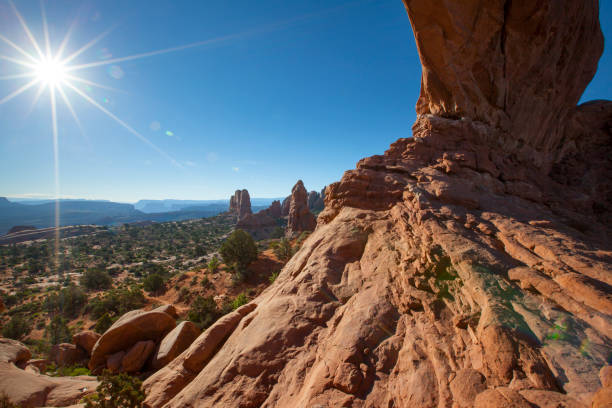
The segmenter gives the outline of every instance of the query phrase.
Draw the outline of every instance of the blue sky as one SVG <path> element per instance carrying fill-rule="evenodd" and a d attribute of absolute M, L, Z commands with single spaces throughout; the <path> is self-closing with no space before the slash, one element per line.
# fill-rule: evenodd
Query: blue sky
<path fill-rule="evenodd" d="M 76 64 L 101 61 L 209 40 L 213 40 L 203 46 L 81 70 L 79 76 L 119 90 L 77 87 L 165 153 L 153 149 L 71 90 L 66 91 L 82 126 L 80 130 L 63 103 L 57 104 L 61 190 L 62 196 L 123 201 L 143 199 L 226 199 L 236 188 L 247 188 L 255 198 L 286 196 L 297 179 L 302 179 L 308 189 L 317 189 L 337 180 L 362 157 L 382 153 L 397 138 L 410 136 L 420 84 L 420 65 L 408 19 L 401 0 L 313 1 L 172 1 L 168 0 L 92 1 L 55 0 L 45 3 L 52 48 L 56 50 L 72 21 L 78 21 L 65 51 L 66 56 L 110 28 L 114 30 L 72 62 Z M 54 196 L 53 145 L 49 96 L 46 91 L 32 109 L 35 87 L 0 106 L 0 196 Z M 582 100 L 610 98 L 612 86 L 612 53 L 607 46 L 597 75 Z M 29 51 L 34 52 L 7 0 L 0 0 L 0 33 Z M 24 0 L 15 3 L 40 43 L 44 40 L 39 1 Z M 612 35 L 612 1 L 601 4 L 601 24 L 607 38 Z M 0 80 L 0 99 L 29 80 Z M 0 60 L 0 76 L 20 72 L 12 63 Z M 0 55 L 20 56 L 6 44 L 0 44 Z"/>

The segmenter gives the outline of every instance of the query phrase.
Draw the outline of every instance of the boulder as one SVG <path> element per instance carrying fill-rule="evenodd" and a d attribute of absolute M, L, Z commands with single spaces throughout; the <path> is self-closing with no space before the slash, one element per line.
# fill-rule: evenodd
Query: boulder
<path fill-rule="evenodd" d="M 45 359 L 30 359 L 32 360 L 28 360 L 24 369 L 24 370 L 29 371 L 30 371 L 37 374 L 41 373 L 45 373 L 47 368 L 52 362 L 51 360 Z"/>
<path fill-rule="evenodd" d="M 75 365 L 75 364 L 84 362 L 87 358 L 86 352 L 82 349 L 74 344 L 66 343 L 62 343 L 60 344 L 52 346 L 49 354 L 50 360 L 56 363 L 57 367 L 63 367 Z"/>
<path fill-rule="evenodd" d="M 175 307 L 171 304 L 166 304 L 153 309 L 155 311 L 162 312 L 166 313 L 175 319 L 178 319 L 178 314 Z"/>
<path fill-rule="evenodd" d="M 13 363 L 18 366 L 24 365 L 31 357 L 31 352 L 25 345 L 20 342 L 16 340 L 5 338 L 0 337 L 0 362 L 6 362 Z"/>
<path fill-rule="evenodd" d="M 450 389 L 452 393 L 454 402 L 461 408 L 470 408 L 474 406 L 474 401 L 477 395 L 486 390 L 486 379 L 481 373 L 471 368 L 458 370 L 454 379 L 450 383 Z"/>
<path fill-rule="evenodd" d="M 151 311 L 147 312 L 140 310 L 136 310 L 125 314 L 110 327 L 99 339 L 93 349 L 90 361 L 88 366 L 92 371 L 105 364 L 105 356 L 115 353 L 119 351 L 128 349 L 139 341 L 151 340 L 155 342 L 159 341 L 176 326 L 175 319 L 166 313 L 157 311 Z"/>
<path fill-rule="evenodd" d="M 299 180 L 293 188 L 290 201 L 289 215 L 287 227 L 287 235 L 292 236 L 296 235 L 304 231 L 312 231 L 316 226 L 316 220 L 314 216 L 310 211 L 308 204 L 308 197 L 307 192 L 301 180 Z"/>
<path fill-rule="evenodd" d="M 158 370 L 167 364 L 188 348 L 199 335 L 200 331 L 191 321 L 184 321 L 177 325 L 171 332 L 167 334 L 161 342 L 152 362 L 152 367 L 156 370 Z"/>
<path fill-rule="evenodd" d="M 543 390 L 522 390 L 518 393 L 531 404 L 539 408 L 585 408 L 584 404 L 564 394 L 558 392 Z"/>
<path fill-rule="evenodd" d="M 77 377 L 52 377 L 36 374 L 19 369 L 10 363 L 0 362 L 0 394 L 6 395 L 11 402 L 23 408 L 48 406 L 46 407 L 64 407 L 78 402 L 82 397 L 95 391 L 99 383 L 94 377 L 83 376 Z"/>
<path fill-rule="evenodd" d="M 117 373 L 121 370 L 122 366 L 122 362 L 126 352 L 122 350 L 118 351 L 118 352 L 110 354 L 106 356 L 106 368 L 113 373 Z"/>
<path fill-rule="evenodd" d="M 477 395 L 474 402 L 474 408 L 488 408 L 492 407 L 499 408 L 531 408 L 531 404 L 526 400 L 517 392 L 508 388 L 499 388 L 497 389 L 488 389 Z"/>
<path fill-rule="evenodd" d="M 144 365 L 154 350 L 155 348 L 155 343 L 150 340 L 146 341 L 140 341 L 135 344 L 126 352 L 121 361 L 121 371 L 124 372 L 131 373 L 138 372 Z"/>
<path fill-rule="evenodd" d="M 90 355 L 96 343 L 101 336 L 101 335 L 93 331 L 89 330 L 85 330 L 80 332 L 73 335 L 72 340 L 74 344 L 78 346 L 82 349 L 86 351 L 88 355 Z"/>

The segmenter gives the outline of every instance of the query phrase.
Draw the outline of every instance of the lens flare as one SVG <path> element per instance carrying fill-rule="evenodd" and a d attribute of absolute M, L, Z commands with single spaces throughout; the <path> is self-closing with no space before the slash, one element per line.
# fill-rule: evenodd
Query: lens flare
<path fill-rule="evenodd" d="M 51 86 L 55 86 L 60 84 L 67 79 L 67 75 L 64 64 L 58 61 L 50 59 L 42 59 L 36 66 L 34 70 L 36 78 L 41 82 L 47 85 Z"/>

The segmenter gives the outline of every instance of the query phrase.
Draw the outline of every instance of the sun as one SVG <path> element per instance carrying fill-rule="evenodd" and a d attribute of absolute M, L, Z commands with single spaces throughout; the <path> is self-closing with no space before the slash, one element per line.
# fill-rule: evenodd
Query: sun
<path fill-rule="evenodd" d="M 34 71 L 35 77 L 42 83 L 49 86 L 55 86 L 59 85 L 67 79 L 67 74 L 66 65 L 59 61 L 52 59 L 43 59 L 35 65 Z"/>

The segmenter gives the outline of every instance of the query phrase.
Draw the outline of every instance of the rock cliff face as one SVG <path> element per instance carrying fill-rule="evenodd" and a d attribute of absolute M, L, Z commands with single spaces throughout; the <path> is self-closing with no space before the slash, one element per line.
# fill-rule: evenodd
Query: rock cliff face
<path fill-rule="evenodd" d="M 605 368 L 612 351 L 612 223 L 611 219 L 612 103 L 602 101 L 575 106 L 595 70 L 602 47 L 597 0 L 475 1 L 405 0 L 423 65 L 422 89 L 411 139 L 398 139 L 384 155 L 367 158 L 326 189 L 325 206 L 315 230 L 281 272 L 274 284 L 253 301 L 258 307 L 243 317 L 196 373 L 189 372 L 190 385 L 149 406 L 180 407 L 290 407 L 340 406 L 365 407 L 574 407 L 603 406 L 610 394 L 609 368 Z M 159 378 L 149 390 L 172 389 L 172 377 L 182 374 L 179 362 L 174 374 Z M 306 190 L 297 186 L 296 190 L 306 199 Z"/>
<path fill-rule="evenodd" d="M 272 235 L 276 228 L 280 226 L 279 220 L 281 217 L 281 206 L 280 201 L 276 200 L 272 202 L 269 208 L 260 211 L 254 214 L 248 214 L 238 221 L 235 228 L 246 230 L 256 239 L 264 239 L 268 238 Z"/>
<path fill-rule="evenodd" d="M 287 196 L 283 201 L 281 205 L 281 216 L 283 216 L 284 217 L 289 215 L 289 212 L 291 200 L 291 196 Z"/>
<path fill-rule="evenodd" d="M 311 211 L 315 212 L 319 212 L 323 210 L 324 207 L 325 189 L 324 187 L 321 192 L 311 191 L 308 195 L 308 206 Z"/>
<path fill-rule="evenodd" d="M 288 236 L 293 236 L 305 231 L 311 231 L 315 229 L 316 225 L 316 220 L 314 216 L 310 211 L 308 204 L 308 194 L 303 184 L 302 180 L 299 180 L 293 188 L 290 200 L 290 207 L 288 216 L 287 233 Z"/>
<path fill-rule="evenodd" d="M 236 190 L 234 195 L 230 199 L 229 212 L 236 214 L 239 220 L 250 214 L 252 214 L 250 197 L 248 191 L 245 189 L 241 190 Z"/>

